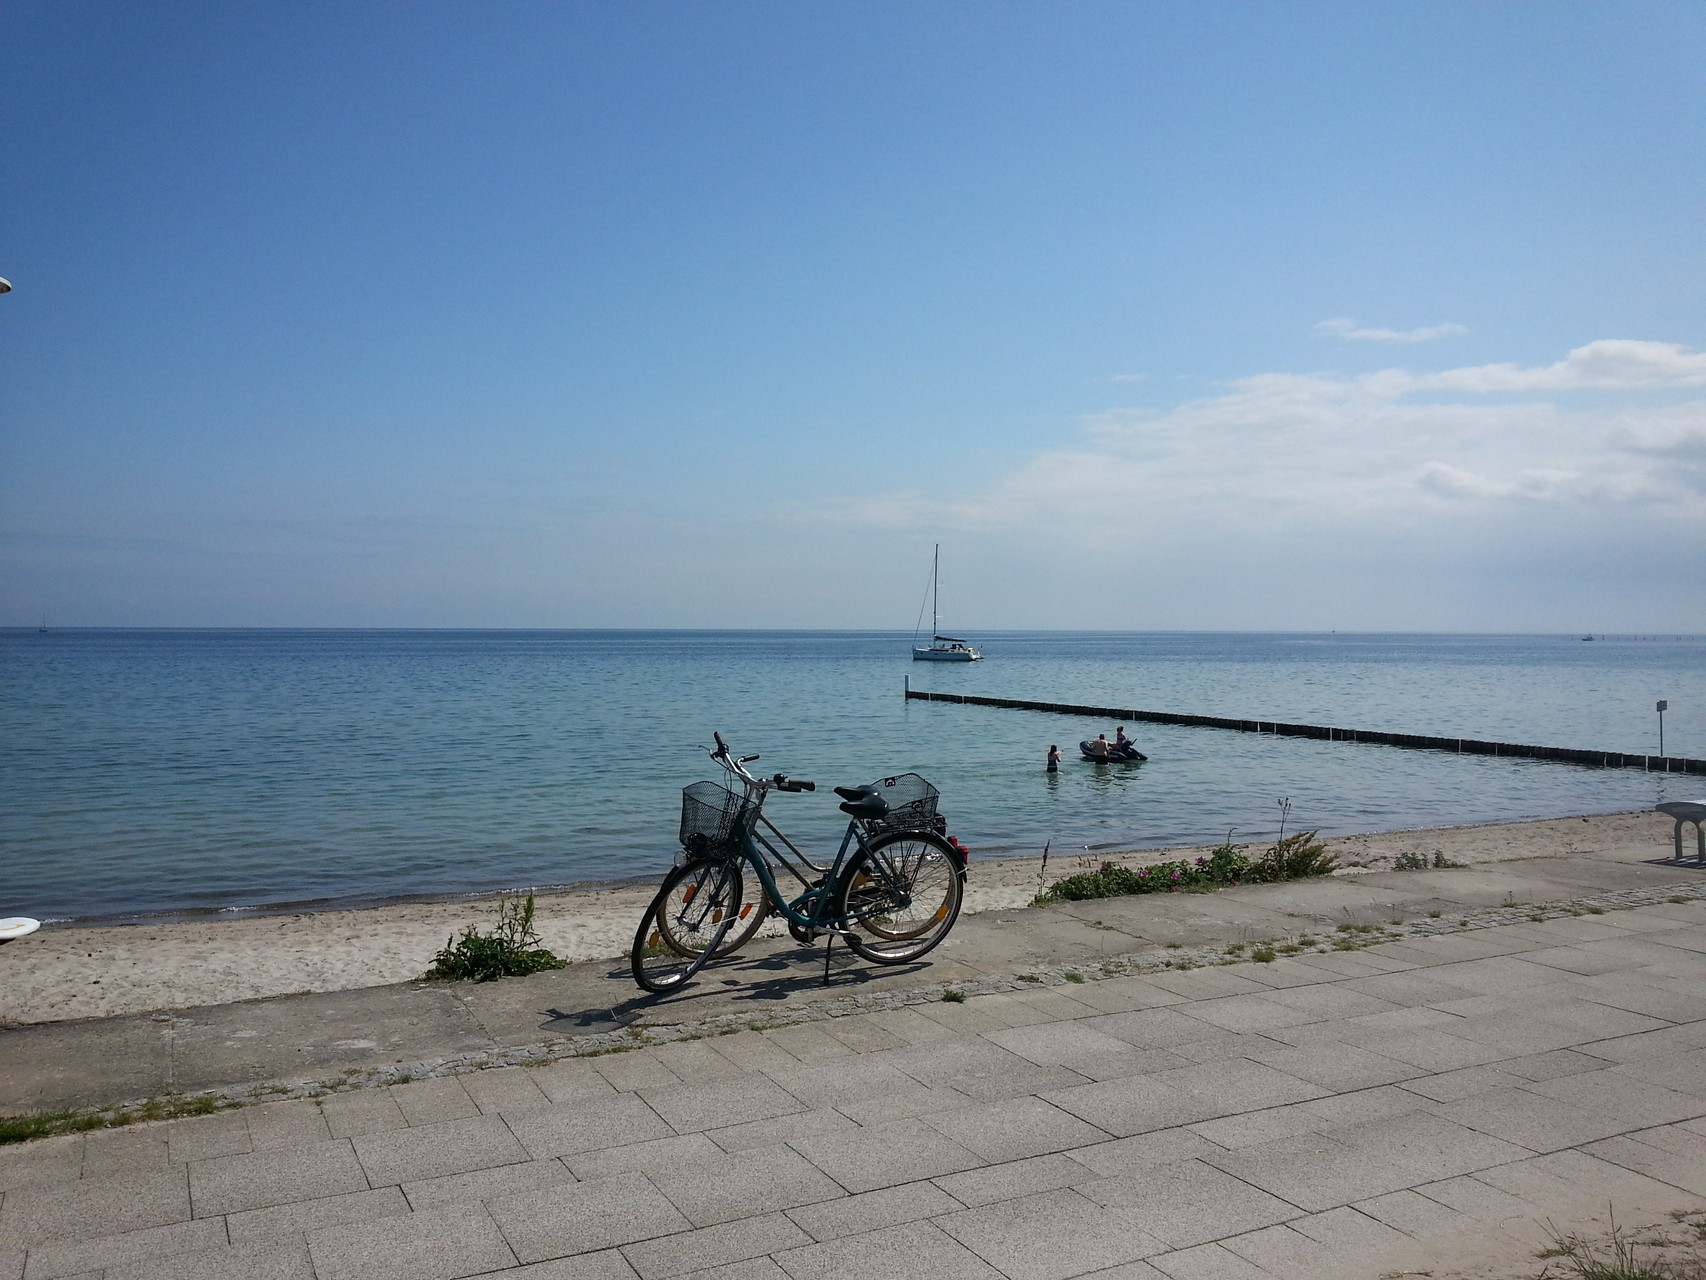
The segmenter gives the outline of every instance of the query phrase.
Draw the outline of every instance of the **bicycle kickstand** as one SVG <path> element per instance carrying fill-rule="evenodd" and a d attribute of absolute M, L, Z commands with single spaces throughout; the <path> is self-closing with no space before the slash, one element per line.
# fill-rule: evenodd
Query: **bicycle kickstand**
<path fill-rule="evenodd" d="M 825 959 L 823 984 L 828 985 L 830 978 L 830 958 L 835 934 L 832 930 L 826 932 Z"/>

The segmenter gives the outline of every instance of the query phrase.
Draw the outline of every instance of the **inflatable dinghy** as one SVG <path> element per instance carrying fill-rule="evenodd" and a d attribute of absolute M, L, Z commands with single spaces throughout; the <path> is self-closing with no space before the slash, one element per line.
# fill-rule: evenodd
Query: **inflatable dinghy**
<path fill-rule="evenodd" d="M 1107 743 L 1107 755 L 1095 754 L 1091 748 L 1091 739 L 1080 742 L 1081 753 L 1085 759 L 1104 763 L 1145 761 L 1148 757 L 1132 746 L 1120 746 L 1113 743 Z"/>

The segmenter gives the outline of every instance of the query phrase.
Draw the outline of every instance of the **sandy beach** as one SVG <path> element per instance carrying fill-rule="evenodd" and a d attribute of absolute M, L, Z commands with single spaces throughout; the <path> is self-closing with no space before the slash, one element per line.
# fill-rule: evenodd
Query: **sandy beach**
<path fill-rule="evenodd" d="M 51 928 L 0 949 L 0 1023 L 36 1023 L 174 1009 L 291 993 L 337 991 L 418 979 L 447 938 L 467 927 L 490 925 L 493 901 L 463 901 L 158 924 Z M 1341 875 L 1388 868 L 1401 853 L 1436 854 L 1470 864 L 1590 850 L 1608 844 L 1651 843 L 1653 857 L 1668 856 L 1672 825 L 1665 816 L 1644 812 L 1340 836 L 1326 842 L 1341 862 Z M 545 945 L 568 961 L 624 956 L 651 887 L 629 886 L 540 895 L 536 921 Z M 971 912 L 1007 909 L 1027 904 L 1045 880 L 1037 858 L 979 861 L 973 855 L 966 907 Z M 1054 852 L 1046 872 L 1049 881 L 1108 860 L 1136 866 L 1176 858 L 1187 850 Z"/>

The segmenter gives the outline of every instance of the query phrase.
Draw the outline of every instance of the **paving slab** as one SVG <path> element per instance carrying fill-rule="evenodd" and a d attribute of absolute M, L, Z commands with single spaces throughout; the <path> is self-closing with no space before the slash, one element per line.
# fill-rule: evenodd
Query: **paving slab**
<path fill-rule="evenodd" d="M 944 1215 L 934 1222 L 1010 1280 L 1065 1280 L 1165 1252 L 1169 1246 L 1125 1215 L 1108 1212 L 1104 1206 L 1070 1189 L 1060 1189 Z"/>
<path fill-rule="evenodd" d="M 306 1235 L 316 1280 L 369 1280 L 381 1276 L 407 1277 L 411 1280 L 454 1280 L 515 1265 L 517 1259 L 484 1206 L 424 1210 L 404 1217 L 391 1217 L 318 1229 Z"/>
<path fill-rule="evenodd" d="M 786 1215 L 771 1213 L 628 1245 L 621 1250 L 624 1259 L 642 1280 L 670 1280 L 674 1277 L 701 1274 L 811 1243 L 812 1238 Z"/>
<path fill-rule="evenodd" d="M 103 1236 L 166 1225 L 191 1219 L 189 1181 L 183 1165 L 156 1172 L 109 1174 L 66 1183 L 34 1184 L 10 1189 L 0 1203 L 0 1248 L 30 1248 L 47 1241 L 87 1236 Z"/>
<path fill-rule="evenodd" d="M 218 1219 L 180 1222 L 109 1234 L 91 1234 L 58 1239 L 29 1249 L 24 1272 L 25 1280 L 59 1280 L 101 1272 L 107 1268 L 215 1248 L 226 1243 L 223 1225 Z"/>
<path fill-rule="evenodd" d="M 530 1161 L 530 1156 L 500 1115 L 437 1122 L 353 1138 L 352 1145 L 371 1186 L 376 1187 L 421 1181 Z"/>
<path fill-rule="evenodd" d="M 1104 1208 L 1116 1209 L 1120 1216 L 1173 1249 L 1185 1248 L 1301 1216 L 1301 1207 L 1246 1180 L 1195 1158 L 1148 1169 L 1141 1176 L 1119 1175 L 1080 1185 L 1075 1191 Z"/>
<path fill-rule="evenodd" d="M 257 1244 L 219 1244 L 207 1249 L 106 1267 L 106 1280 L 316 1280 L 306 1241 L 291 1239 L 287 1241 L 262 1241 Z"/>
<path fill-rule="evenodd" d="M 652 1183 L 697 1228 L 839 1198 L 846 1194 L 844 1187 L 795 1150 L 785 1144 L 762 1148 L 703 1156 L 670 1168 L 652 1170 L 648 1175 Z"/>
<path fill-rule="evenodd" d="M 795 1142 L 793 1147 L 848 1192 L 854 1193 L 923 1180 L 980 1166 L 987 1163 L 920 1119 L 892 1120 L 846 1133 L 826 1134 Z"/>
<path fill-rule="evenodd" d="M 318 1144 L 196 1161 L 187 1166 L 190 1193 L 197 1217 L 209 1217 L 368 1190 L 371 1185 L 349 1140 L 334 1140 Z"/>
<path fill-rule="evenodd" d="M 290 1239 L 241 1244 L 218 1245 L 197 1251 L 118 1264 L 105 1268 L 105 1280 L 316 1280 L 305 1239 Z"/>
<path fill-rule="evenodd" d="M 378 1190 L 354 1192 L 230 1214 L 226 1219 L 227 1234 L 232 1244 L 250 1244 L 283 1238 L 292 1238 L 318 1228 L 406 1214 L 413 1209 L 432 1206 L 411 1204 L 397 1187 L 386 1187 Z"/>
<path fill-rule="evenodd" d="M 0 1114 L 96 1105 L 168 1092 L 174 1083 L 169 1023 L 144 1015 L 69 1023 L 52 1023 L 0 1028 L 0 1041 L 7 1070 L 0 1077 Z M 76 1071 L 66 1071 L 68 1060 L 77 1062 Z"/>
<path fill-rule="evenodd" d="M 929 1222 L 911 1222 L 785 1251 L 776 1258 L 790 1280 L 840 1280 L 854 1276 L 917 1276 L 940 1280 L 1001 1280 L 1001 1273 L 942 1229 Z"/>
<path fill-rule="evenodd" d="M 693 1226 L 643 1174 L 634 1172 L 498 1197 L 486 1203 L 519 1262 L 528 1263 L 597 1251 L 690 1230 Z"/>

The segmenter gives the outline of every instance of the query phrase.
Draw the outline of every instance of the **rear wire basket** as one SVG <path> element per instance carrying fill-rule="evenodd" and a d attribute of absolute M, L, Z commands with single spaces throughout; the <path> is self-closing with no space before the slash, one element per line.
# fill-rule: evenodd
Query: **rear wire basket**
<path fill-rule="evenodd" d="M 872 831 L 930 831 L 940 834 L 946 831 L 946 821 L 938 813 L 939 791 L 917 773 L 907 773 L 876 780 L 870 787 L 888 803 L 889 809 L 883 818 L 870 821 L 867 825 Z"/>
<path fill-rule="evenodd" d="M 679 841 L 688 858 L 733 855 L 739 851 L 741 834 L 751 825 L 757 809 L 746 802 L 745 798 L 713 782 L 701 781 L 683 788 Z"/>

